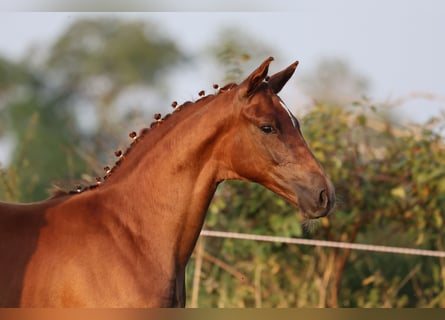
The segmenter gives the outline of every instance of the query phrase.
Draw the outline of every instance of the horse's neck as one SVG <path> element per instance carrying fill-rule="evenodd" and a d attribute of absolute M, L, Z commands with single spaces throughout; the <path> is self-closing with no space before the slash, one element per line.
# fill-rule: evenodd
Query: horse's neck
<path fill-rule="evenodd" d="M 176 121 L 170 119 L 153 130 L 160 130 L 153 136 L 159 139 L 153 144 L 150 136 L 144 137 L 122 162 L 120 166 L 100 188 L 104 194 L 113 194 L 107 198 L 113 202 L 114 212 L 118 213 L 118 221 L 133 233 L 148 239 L 157 238 L 157 242 L 174 249 L 177 255 L 175 258 L 180 265 L 185 266 L 194 246 L 202 226 L 208 206 L 219 182 L 228 177 L 220 165 L 222 160 L 216 157 L 224 136 L 222 128 L 226 126 L 227 111 L 223 107 L 215 108 L 211 104 L 203 106 L 187 106 L 197 110 L 180 110 L 189 113 Z"/>

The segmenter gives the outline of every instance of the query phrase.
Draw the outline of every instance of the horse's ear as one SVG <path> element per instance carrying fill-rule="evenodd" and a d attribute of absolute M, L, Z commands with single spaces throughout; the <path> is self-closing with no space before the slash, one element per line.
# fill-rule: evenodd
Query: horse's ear
<path fill-rule="evenodd" d="M 293 74 L 299 63 L 300 62 L 296 61 L 285 69 L 271 76 L 270 77 L 268 83 L 270 87 L 275 94 L 279 93 L 284 86 L 286 84 Z"/>
<path fill-rule="evenodd" d="M 269 57 L 240 84 L 240 91 L 242 96 L 245 97 L 250 96 L 263 82 L 266 78 L 268 72 L 269 64 L 274 60 L 273 57 Z"/>

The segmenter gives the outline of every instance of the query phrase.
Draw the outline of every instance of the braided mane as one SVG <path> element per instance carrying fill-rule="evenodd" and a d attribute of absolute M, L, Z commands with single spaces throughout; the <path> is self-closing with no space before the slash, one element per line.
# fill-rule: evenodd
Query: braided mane
<path fill-rule="evenodd" d="M 84 186 L 80 185 L 75 186 L 74 190 L 66 190 L 54 185 L 50 191 L 52 198 L 60 197 L 71 194 L 78 194 L 88 190 L 94 189 L 100 186 L 100 184 L 112 175 L 115 171 L 129 155 L 136 145 L 156 131 L 156 129 L 165 123 L 169 123 L 172 121 L 179 119 L 178 115 L 182 114 L 180 111 L 187 108 L 199 108 L 214 100 L 218 96 L 227 92 L 238 85 L 234 83 L 230 83 L 220 88 L 217 84 L 212 85 L 215 90 L 219 89 L 216 94 L 211 94 L 205 95 L 205 91 L 203 90 L 198 93 L 201 98 L 193 102 L 191 101 L 187 101 L 180 105 L 176 101 L 172 102 L 171 107 L 175 110 L 171 113 L 167 114 L 163 117 L 158 113 L 154 113 L 154 120 L 149 127 L 146 127 L 140 130 L 139 135 L 134 131 L 130 132 L 129 136 L 133 141 L 124 152 L 117 150 L 114 153 L 118 159 L 112 167 L 108 166 L 104 166 L 105 175 L 102 177 L 96 177 L 96 184 Z"/>

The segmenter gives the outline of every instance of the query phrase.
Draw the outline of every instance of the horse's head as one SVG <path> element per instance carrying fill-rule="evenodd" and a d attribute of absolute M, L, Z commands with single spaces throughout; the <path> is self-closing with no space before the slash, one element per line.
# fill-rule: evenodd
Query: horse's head
<path fill-rule="evenodd" d="M 308 147 L 302 135 L 299 123 L 277 94 L 291 77 L 299 62 L 294 63 L 287 68 L 269 77 L 267 76 L 269 64 L 274 59 L 270 58 L 265 61 L 245 80 L 238 86 L 233 88 L 234 105 L 237 122 L 231 133 L 232 139 L 227 143 L 227 147 L 231 149 L 228 154 L 233 155 L 230 161 L 230 168 L 235 177 L 241 179 L 259 183 L 288 200 L 295 205 L 299 206 L 307 218 L 319 218 L 329 214 L 335 203 L 335 194 L 333 185 Z"/>

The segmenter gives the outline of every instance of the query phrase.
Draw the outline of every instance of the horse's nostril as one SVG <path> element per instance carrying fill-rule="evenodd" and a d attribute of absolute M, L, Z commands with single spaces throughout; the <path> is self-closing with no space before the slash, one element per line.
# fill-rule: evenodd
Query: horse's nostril
<path fill-rule="evenodd" d="M 319 203 L 322 208 L 327 208 L 329 203 L 329 198 L 325 189 L 324 189 L 320 192 L 319 199 Z"/>

